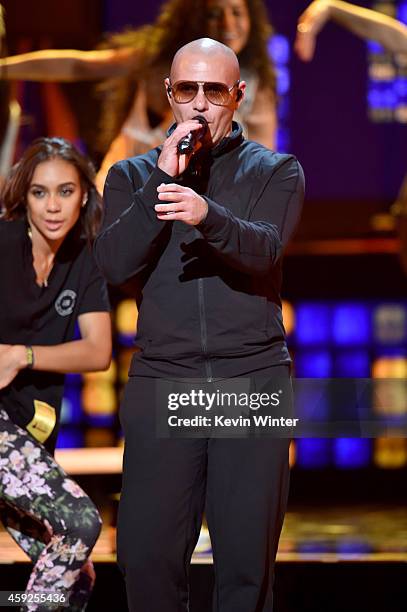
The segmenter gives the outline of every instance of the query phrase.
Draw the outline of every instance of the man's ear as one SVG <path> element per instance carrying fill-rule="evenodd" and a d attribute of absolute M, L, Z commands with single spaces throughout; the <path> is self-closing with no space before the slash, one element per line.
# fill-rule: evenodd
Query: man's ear
<path fill-rule="evenodd" d="M 235 100 L 237 107 L 240 106 L 241 103 L 244 97 L 244 93 L 246 88 L 246 82 L 244 81 L 240 81 L 238 88 L 236 92 L 236 96 Z"/>
<path fill-rule="evenodd" d="M 172 89 L 170 81 L 168 77 L 164 80 L 166 91 L 168 98 L 172 98 Z"/>

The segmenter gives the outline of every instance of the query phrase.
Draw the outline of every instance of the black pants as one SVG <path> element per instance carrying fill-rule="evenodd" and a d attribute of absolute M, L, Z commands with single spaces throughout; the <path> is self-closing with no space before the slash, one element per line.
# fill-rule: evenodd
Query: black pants
<path fill-rule="evenodd" d="M 190 560 L 199 535 L 204 509 L 206 514 L 213 550 L 215 575 L 214 612 L 271 612 L 273 605 L 274 564 L 287 501 L 289 480 L 288 453 L 289 439 L 272 438 L 222 439 L 161 439 L 156 437 L 155 420 L 155 379 L 132 377 L 127 384 L 120 412 L 125 439 L 123 486 L 118 516 L 118 563 L 125 577 L 130 612 L 186 612 L 188 608 L 188 577 Z M 279 366 L 275 371 L 288 378 L 288 366 Z"/>

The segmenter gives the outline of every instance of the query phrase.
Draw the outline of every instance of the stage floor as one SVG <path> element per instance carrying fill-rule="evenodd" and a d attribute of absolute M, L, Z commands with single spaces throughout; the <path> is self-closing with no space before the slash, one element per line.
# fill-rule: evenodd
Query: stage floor
<path fill-rule="evenodd" d="M 330 509 L 302 508 L 291 509 L 287 514 L 281 538 L 277 560 L 281 562 L 333 562 L 343 561 L 366 562 L 407 562 L 407 508 L 401 507 L 344 506 Z M 92 559 L 97 562 L 115 562 L 115 528 L 105 526 L 93 552 Z M 28 559 L 1 526 L 0 531 L 0 563 L 7 564 Z M 210 540 L 207 530 L 203 528 L 192 560 L 193 564 L 212 564 L 212 558 Z"/>

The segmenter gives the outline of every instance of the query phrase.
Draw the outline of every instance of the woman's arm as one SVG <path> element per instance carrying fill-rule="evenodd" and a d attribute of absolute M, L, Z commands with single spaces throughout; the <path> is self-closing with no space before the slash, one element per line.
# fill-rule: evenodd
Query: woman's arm
<path fill-rule="evenodd" d="M 375 40 L 384 46 L 389 51 L 395 53 L 407 53 L 407 27 L 398 21 L 381 13 L 368 9 L 362 8 L 340 0 L 315 0 L 299 18 L 297 29 L 297 37 L 295 43 L 296 52 L 302 60 L 309 61 L 313 58 L 316 44 L 316 38 L 318 34 L 330 19 L 362 38 Z"/>
<path fill-rule="evenodd" d="M 91 312 L 79 315 L 78 320 L 81 335 L 81 339 L 52 346 L 44 346 L 36 345 L 32 347 L 34 360 L 33 369 L 37 370 L 62 373 L 106 370 L 110 366 L 111 354 L 111 324 L 109 312 Z M 0 389 L 11 383 L 19 371 L 27 367 L 27 351 L 24 345 L 0 345 Z"/>
<path fill-rule="evenodd" d="M 42 50 L 4 58 L 0 62 L 3 78 L 18 80 L 71 82 L 72 81 L 105 79 L 125 75 L 134 67 L 134 63 L 137 59 L 137 55 L 132 47 L 125 48 L 88 51 L 70 50 Z"/>
<path fill-rule="evenodd" d="M 142 124 L 140 120 L 140 112 L 137 116 L 134 105 L 131 111 L 122 127 L 121 131 L 111 144 L 102 162 L 95 181 L 96 187 L 102 196 L 107 175 L 111 167 L 117 162 L 133 156 L 142 154 L 159 145 L 166 139 L 166 131 L 170 125 L 173 118 L 172 114 L 170 110 L 165 114 L 163 119 L 159 125 L 155 128 L 151 128 L 148 123 Z"/>
<path fill-rule="evenodd" d="M 277 119 L 275 95 L 271 90 L 259 89 L 256 93 L 250 114 L 246 121 L 248 136 L 249 139 L 259 143 L 273 150 L 276 148 L 277 126 Z"/>
<path fill-rule="evenodd" d="M 103 160 L 96 176 L 95 183 L 98 191 L 102 196 L 107 175 L 111 167 L 117 162 L 133 156 L 135 153 L 135 139 L 125 133 L 121 132 L 112 142 Z M 152 147 L 146 147 L 147 150 Z"/>

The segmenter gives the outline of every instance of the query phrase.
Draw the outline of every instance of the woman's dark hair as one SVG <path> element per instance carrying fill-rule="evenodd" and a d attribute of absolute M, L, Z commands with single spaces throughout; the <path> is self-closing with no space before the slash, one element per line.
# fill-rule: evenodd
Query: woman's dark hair
<path fill-rule="evenodd" d="M 87 204 L 81 208 L 80 216 L 82 233 L 90 242 L 94 239 L 100 226 L 102 215 L 102 200 L 94 185 L 95 169 L 90 160 L 79 152 L 69 141 L 58 137 L 38 138 L 26 149 L 22 157 L 11 169 L 5 180 L 1 194 L 1 199 L 3 210 L 3 218 L 10 220 L 26 218 L 26 197 L 35 169 L 39 163 L 55 159 L 61 159 L 71 164 L 77 169 L 83 189 L 88 193 Z"/>
<path fill-rule="evenodd" d="M 182 46 L 193 40 L 207 36 L 206 20 L 207 10 L 207 0 L 168 0 L 163 6 L 159 15 L 154 24 L 112 35 L 103 46 L 110 48 L 135 48 L 135 70 L 124 77 L 108 80 L 100 88 L 103 93 L 104 100 L 101 118 L 100 148 L 106 150 L 118 133 L 130 110 L 137 87 L 137 82 L 144 78 L 152 78 L 156 66 L 170 64 L 177 50 Z M 260 87 L 276 92 L 276 80 L 274 68 L 267 51 L 267 40 L 273 32 L 263 0 L 245 0 L 250 18 L 250 32 L 248 41 L 245 47 L 239 54 L 240 67 L 253 71 L 259 77 Z"/>

